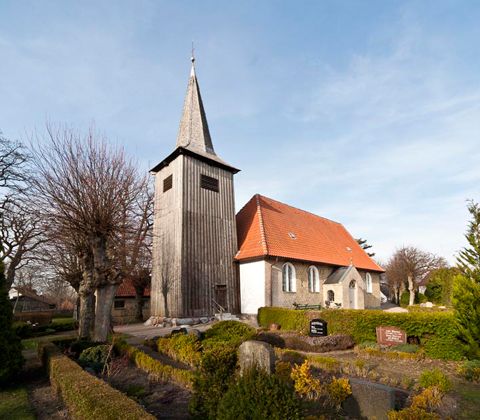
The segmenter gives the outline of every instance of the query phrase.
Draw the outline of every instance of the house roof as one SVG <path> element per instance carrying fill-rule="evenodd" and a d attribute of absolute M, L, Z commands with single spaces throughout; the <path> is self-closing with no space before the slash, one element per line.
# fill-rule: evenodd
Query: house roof
<path fill-rule="evenodd" d="M 25 297 L 50 305 L 56 304 L 52 300 L 44 296 L 40 295 L 39 295 L 33 290 L 27 287 L 15 286 L 10 290 L 9 295 L 10 299 L 15 299 L 18 297 Z"/>
<path fill-rule="evenodd" d="M 235 173 L 239 171 L 218 157 L 215 152 L 210 134 L 209 129 L 194 65 L 194 60 L 192 57 L 192 65 L 181 119 L 176 144 L 176 149 L 166 158 L 152 169 L 151 172 L 155 173 L 167 165 L 180 154 L 192 155 L 215 166 L 221 167 Z"/>
<path fill-rule="evenodd" d="M 257 194 L 243 207 L 237 215 L 237 226 L 239 250 L 235 258 L 240 261 L 269 256 L 286 258 L 346 267 L 351 264 L 360 269 L 381 272 L 385 271 L 371 259 L 350 234 L 341 224 L 280 202 Z"/>
<path fill-rule="evenodd" d="M 115 296 L 118 297 L 135 297 L 135 291 L 132 280 L 130 279 L 126 279 L 118 288 Z M 146 286 L 143 296 L 145 297 L 149 297 L 150 295 L 150 288 Z"/>

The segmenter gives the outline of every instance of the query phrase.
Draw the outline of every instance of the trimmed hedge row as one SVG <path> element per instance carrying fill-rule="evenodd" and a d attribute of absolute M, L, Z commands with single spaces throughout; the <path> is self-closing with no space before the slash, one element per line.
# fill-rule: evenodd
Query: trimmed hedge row
<path fill-rule="evenodd" d="M 404 313 L 391 313 L 375 310 L 340 310 L 302 311 L 283 308 L 265 307 L 258 310 L 258 323 L 263 327 L 267 327 L 273 323 L 279 324 L 283 330 L 294 330 L 307 334 L 310 319 L 321 318 L 328 322 L 328 334 L 347 334 L 352 336 L 357 344 L 366 341 L 376 341 L 376 326 L 395 326 L 405 330 L 408 336 L 414 336 L 419 338 L 426 355 L 431 358 L 458 360 L 463 357 L 462 348 L 457 337 L 457 331 L 452 313 L 445 312 L 427 313 L 418 312 Z"/>
<path fill-rule="evenodd" d="M 172 381 L 183 387 L 190 389 L 192 387 L 193 371 L 176 368 L 172 366 L 164 364 L 160 361 L 150 356 L 139 349 L 124 342 L 118 342 L 114 345 L 120 353 L 126 354 L 133 363 L 139 368 L 150 374 L 151 374 L 164 381 Z"/>
<path fill-rule="evenodd" d="M 77 419 L 96 419 L 103 420 L 130 419 L 134 420 L 155 419 L 155 417 L 146 412 L 142 407 L 122 393 L 112 388 L 108 384 L 84 371 L 77 363 L 61 353 L 57 347 L 51 343 L 39 345 L 39 354 L 44 364 L 48 369 L 50 381 L 55 390 L 59 392 L 72 418 Z"/>
<path fill-rule="evenodd" d="M 69 320 L 54 320 L 49 324 L 37 326 L 33 326 L 26 322 L 21 321 L 17 321 L 13 323 L 13 328 L 17 336 L 23 339 L 42 336 L 43 335 L 49 335 L 58 332 L 70 331 L 75 330 L 78 326 L 78 322 L 73 319 Z"/>

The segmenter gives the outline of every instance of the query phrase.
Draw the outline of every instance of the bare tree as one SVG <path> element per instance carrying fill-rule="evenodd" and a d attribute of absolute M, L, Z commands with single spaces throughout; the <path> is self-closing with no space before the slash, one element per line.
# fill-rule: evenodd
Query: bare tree
<path fill-rule="evenodd" d="M 409 305 L 414 305 L 415 292 L 418 288 L 418 283 L 422 282 L 429 274 L 433 270 L 444 267 L 448 265 L 445 259 L 434 254 L 426 252 L 411 246 L 399 248 L 390 259 L 386 267 L 386 275 L 389 284 L 393 290 L 398 303 L 400 299 L 400 293 L 405 287 L 410 291 L 409 301 Z"/>
<path fill-rule="evenodd" d="M 144 179 L 139 176 L 135 165 L 125 157 L 123 150 L 109 147 L 106 140 L 91 129 L 85 137 L 68 128 L 47 126 L 47 137 L 44 142 L 38 142 L 32 147 L 33 160 L 31 186 L 37 198 L 37 204 L 44 218 L 57 234 L 64 235 L 78 245 L 76 251 L 82 272 L 82 278 L 79 285 L 80 305 L 80 335 L 87 335 L 88 318 L 92 316 L 92 294 L 96 292 L 94 332 L 93 337 L 95 341 L 105 341 L 111 329 L 110 315 L 116 290 L 123 277 L 114 251 L 118 248 L 116 241 L 120 236 L 119 229 L 124 221 L 125 208 L 131 211 L 139 194 L 143 187 Z"/>
<path fill-rule="evenodd" d="M 24 165 L 28 157 L 21 143 L 17 142 L 13 142 L 5 138 L 0 131 L 0 188 L 13 188 L 25 180 L 25 172 L 23 171 Z"/>
<path fill-rule="evenodd" d="M 16 272 L 31 261 L 34 257 L 34 251 L 44 240 L 43 231 L 40 219 L 35 208 L 28 204 L 29 191 L 25 182 L 26 178 L 26 170 L 25 165 L 29 157 L 21 143 L 9 141 L 0 134 L 0 256 L 0 260 L 6 265 L 6 287 L 10 288 L 14 282 Z"/>
<path fill-rule="evenodd" d="M 132 282 L 135 292 L 135 301 L 136 305 L 135 316 L 137 321 L 143 321 L 144 291 L 151 283 L 151 249 L 153 218 L 153 192 L 150 184 L 146 178 L 143 184 L 142 192 L 140 191 L 136 201 L 131 209 L 124 207 L 124 220 L 120 232 L 120 236 L 116 242 L 117 246 L 115 254 L 119 260 L 119 264 L 121 268 L 122 276 Z"/>

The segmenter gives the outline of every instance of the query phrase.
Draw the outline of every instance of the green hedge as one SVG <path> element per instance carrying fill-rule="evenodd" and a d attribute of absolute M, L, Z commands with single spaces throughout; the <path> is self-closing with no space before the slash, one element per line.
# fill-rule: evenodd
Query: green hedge
<path fill-rule="evenodd" d="M 376 341 L 376 326 L 395 326 L 405 330 L 408 336 L 414 336 L 419 338 L 427 356 L 433 358 L 458 360 L 463 357 L 460 343 L 456 337 L 458 333 L 455 326 L 453 315 L 447 312 L 425 313 L 420 312 L 402 313 L 392 313 L 376 310 L 339 310 L 303 311 L 281 308 L 268 308 L 259 308 L 258 323 L 263 327 L 267 327 L 272 323 L 280 324 L 282 330 L 294 330 L 304 333 L 308 332 L 309 320 L 315 318 L 321 318 L 328 322 L 328 334 L 347 334 L 352 336 L 357 344 L 366 341 Z"/>
<path fill-rule="evenodd" d="M 58 332 L 70 331 L 75 330 L 78 326 L 78 322 L 73 319 L 55 319 L 50 324 L 37 326 L 34 327 L 30 324 L 26 322 L 22 321 L 17 321 L 13 323 L 13 328 L 17 336 L 22 339 L 35 337 L 39 337 L 45 335 L 49 335 Z"/>
<path fill-rule="evenodd" d="M 130 419 L 134 420 L 141 419 L 156 419 L 135 402 L 119 391 L 112 388 L 105 382 L 87 373 L 75 362 L 61 353 L 55 345 L 49 343 L 39 346 L 39 352 L 43 362 L 47 366 L 51 383 L 55 390 L 59 392 L 70 414 L 73 419 L 94 419 L 103 420 Z"/>
<path fill-rule="evenodd" d="M 124 342 L 117 342 L 115 346 L 117 350 L 124 354 L 127 354 L 130 360 L 139 368 L 150 374 L 151 374 L 164 381 L 172 381 L 186 388 L 192 388 L 193 372 L 189 370 L 181 369 L 168 365 L 164 364 L 160 361 L 152 357 L 139 349 Z"/>

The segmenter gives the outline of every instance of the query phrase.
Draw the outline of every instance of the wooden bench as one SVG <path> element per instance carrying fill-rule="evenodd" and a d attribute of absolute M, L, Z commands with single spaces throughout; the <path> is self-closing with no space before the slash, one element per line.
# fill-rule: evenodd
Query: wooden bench
<path fill-rule="evenodd" d="M 321 308 L 322 308 L 320 304 L 316 305 L 312 304 L 301 304 L 293 303 L 294 308 L 297 310 L 321 310 Z"/>

